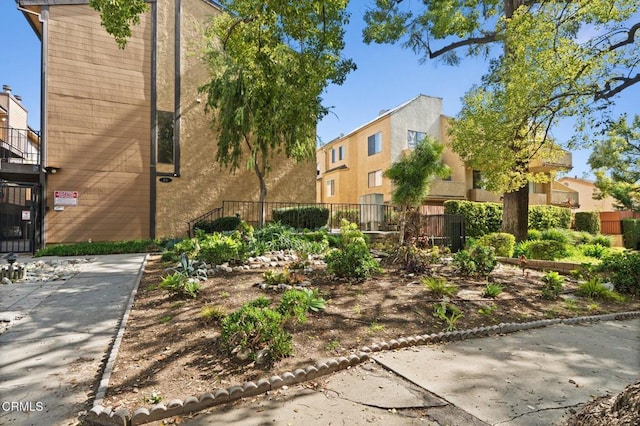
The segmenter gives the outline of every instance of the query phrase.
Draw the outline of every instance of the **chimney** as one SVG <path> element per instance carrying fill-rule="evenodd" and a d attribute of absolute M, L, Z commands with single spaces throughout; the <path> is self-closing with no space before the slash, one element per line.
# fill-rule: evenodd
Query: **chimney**
<path fill-rule="evenodd" d="M 8 85 L 3 85 L 2 88 L 5 93 L 10 94 L 11 92 L 11 87 Z"/>

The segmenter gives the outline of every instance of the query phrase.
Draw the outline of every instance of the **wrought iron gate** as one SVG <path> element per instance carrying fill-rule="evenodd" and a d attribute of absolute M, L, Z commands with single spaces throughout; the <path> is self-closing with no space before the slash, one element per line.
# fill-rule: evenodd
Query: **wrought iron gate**
<path fill-rule="evenodd" d="M 37 248 L 37 242 L 40 237 L 39 225 L 40 221 L 39 213 L 40 193 L 39 184 L 23 184 L 3 182 L 0 185 L 0 252 L 4 253 L 13 252 L 34 252 Z"/>

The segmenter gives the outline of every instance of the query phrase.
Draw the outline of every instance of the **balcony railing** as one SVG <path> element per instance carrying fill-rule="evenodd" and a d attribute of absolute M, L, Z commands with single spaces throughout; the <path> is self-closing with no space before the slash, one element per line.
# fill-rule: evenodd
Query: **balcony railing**
<path fill-rule="evenodd" d="M 0 127 L 0 158 L 4 162 L 22 164 L 40 164 L 39 135 L 30 129 L 18 129 L 10 127 Z"/>
<path fill-rule="evenodd" d="M 554 205 L 566 207 L 579 207 L 579 194 L 576 192 L 569 192 L 553 190 L 551 194 L 551 204 Z"/>

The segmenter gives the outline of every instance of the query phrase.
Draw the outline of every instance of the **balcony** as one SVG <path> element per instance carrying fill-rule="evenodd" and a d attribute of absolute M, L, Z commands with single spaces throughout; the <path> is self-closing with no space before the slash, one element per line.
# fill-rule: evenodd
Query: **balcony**
<path fill-rule="evenodd" d="M 576 208 L 580 207 L 579 200 L 579 193 L 573 192 L 553 190 L 551 196 L 551 204 L 558 206 Z"/>
<path fill-rule="evenodd" d="M 564 150 L 562 152 L 556 155 L 554 159 L 545 159 L 537 158 L 533 159 L 530 165 L 530 170 L 533 172 L 549 172 L 557 170 L 568 170 L 572 169 L 572 153 Z"/>
<path fill-rule="evenodd" d="M 0 178 L 11 180 L 20 180 L 33 181 L 40 172 L 40 138 L 38 133 L 30 129 L 18 129 L 11 127 L 0 127 Z"/>
<path fill-rule="evenodd" d="M 499 194 L 485 190 L 481 189 L 474 189 L 469 189 L 468 198 L 470 201 L 483 202 L 494 202 L 498 203 L 501 202 L 501 194 Z"/>
<path fill-rule="evenodd" d="M 434 200 L 465 199 L 466 189 L 466 182 L 458 182 L 441 180 L 437 180 L 432 183 L 427 199 Z"/>

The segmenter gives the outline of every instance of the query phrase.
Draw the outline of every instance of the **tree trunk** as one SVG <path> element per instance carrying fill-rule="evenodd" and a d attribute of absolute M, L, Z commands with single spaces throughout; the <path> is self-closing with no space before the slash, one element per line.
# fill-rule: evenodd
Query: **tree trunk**
<path fill-rule="evenodd" d="M 504 232 L 513 234 L 518 242 L 527 240 L 528 226 L 529 187 L 527 183 L 518 190 L 504 194 L 502 230 Z"/>
<path fill-rule="evenodd" d="M 254 162 L 254 169 L 255 173 L 258 178 L 259 182 L 259 202 L 258 223 L 259 227 L 265 226 L 266 211 L 265 207 L 265 203 L 267 195 L 267 189 L 265 177 L 265 167 L 260 167 L 257 158 Z"/>
<path fill-rule="evenodd" d="M 399 229 L 399 244 L 400 246 L 404 244 L 404 240 L 405 240 L 404 236 L 406 227 L 406 218 L 407 206 L 403 205 L 401 208 L 400 224 Z"/>

